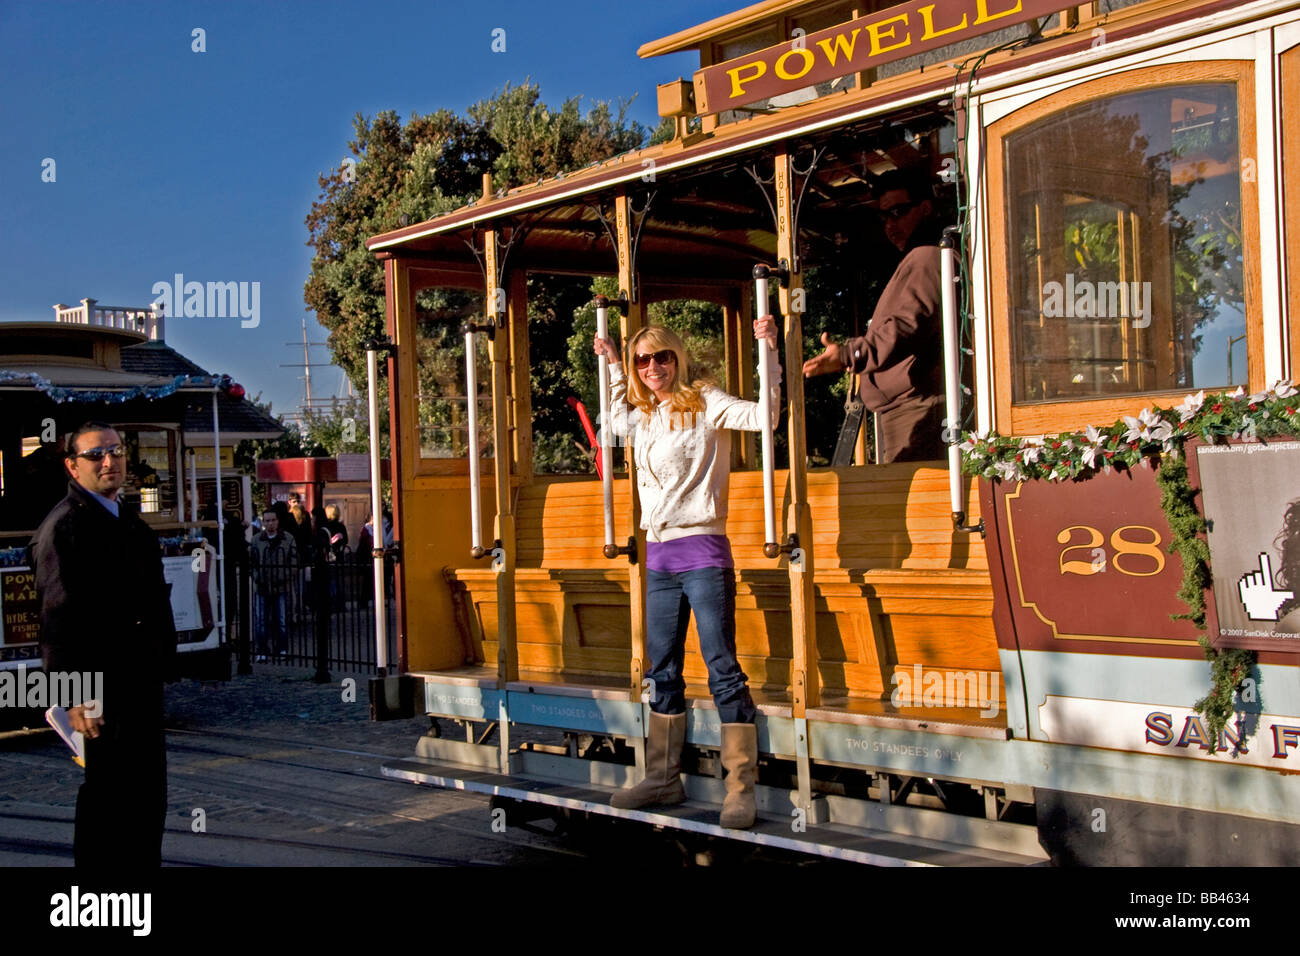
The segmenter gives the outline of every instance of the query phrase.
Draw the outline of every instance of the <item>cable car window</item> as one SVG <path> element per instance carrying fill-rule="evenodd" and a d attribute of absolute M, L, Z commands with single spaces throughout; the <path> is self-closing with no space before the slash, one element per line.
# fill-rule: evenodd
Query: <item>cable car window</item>
<path fill-rule="evenodd" d="M 466 389 L 465 338 L 460 326 L 467 321 L 483 322 L 483 295 L 466 290 L 444 288 L 423 290 L 417 297 L 416 356 L 418 367 L 417 410 L 420 456 L 424 459 L 467 459 L 469 454 L 468 407 Z M 475 335 L 477 392 L 477 428 L 481 458 L 494 458 L 491 392 L 491 366 L 486 335 Z"/>
<path fill-rule="evenodd" d="M 1219 388 L 1248 382 L 1238 88 L 1235 82 L 1208 82 L 1167 86 L 1106 96 L 1054 113 L 1004 138 L 1013 352 L 1012 401 L 1021 403 L 1087 399 L 1175 389 Z"/>
<path fill-rule="evenodd" d="M 174 433 L 164 429 L 153 429 L 122 426 L 117 429 L 127 447 L 126 472 L 122 492 L 130 500 L 137 504 L 142 514 L 158 518 L 175 518 L 177 500 Z"/>

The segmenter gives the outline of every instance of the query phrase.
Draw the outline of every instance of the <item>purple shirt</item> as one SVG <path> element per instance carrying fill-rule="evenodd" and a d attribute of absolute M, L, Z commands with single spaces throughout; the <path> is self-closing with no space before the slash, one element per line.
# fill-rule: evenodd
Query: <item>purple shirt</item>
<path fill-rule="evenodd" d="M 678 573 L 706 568 L 733 568 L 734 564 L 728 538 L 724 535 L 692 535 L 662 542 L 646 541 L 646 569 L 670 573 Z"/>

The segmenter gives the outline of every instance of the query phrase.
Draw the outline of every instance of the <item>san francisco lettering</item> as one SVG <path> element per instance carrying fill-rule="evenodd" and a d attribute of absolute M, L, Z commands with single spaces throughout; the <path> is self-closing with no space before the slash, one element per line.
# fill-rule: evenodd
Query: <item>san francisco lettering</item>
<path fill-rule="evenodd" d="M 717 112 L 924 52 L 1053 13 L 1062 8 L 1061 0 L 952 0 L 944 3 L 913 1 L 876 14 L 808 35 L 801 43 L 784 43 L 700 70 L 695 74 L 696 98 L 701 112 Z"/>

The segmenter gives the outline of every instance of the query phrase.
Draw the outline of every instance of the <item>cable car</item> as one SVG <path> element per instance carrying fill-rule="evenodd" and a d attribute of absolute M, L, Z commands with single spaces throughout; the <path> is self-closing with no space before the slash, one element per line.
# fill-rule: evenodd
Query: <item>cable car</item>
<path fill-rule="evenodd" d="M 1147 0 L 1073 5 L 1027 0 L 963 0 L 957 4 L 765 2 L 642 46 L 642 57 L 698 49 L 701 70 L 658 89 L 661 115 L 676 117 L 675 138 L 545 182 L 484 193 L 472 206 L 370 239 L 367 248 L 384 262 L 398 568 L 398 659 L 373 688 L 377 713 L 420 712 L 462 725 L 465 739 L 425 736 L 387 775 L 493 795 L 517 808 L 602 815 L 871 864 L 1027 863 L 1296 864 L 1300 848 L 1300 685 L 1296 684 L 1300 514 L 1293 379 L 1300 346 L 1300 3 Z M 533 420 L 536 388 L 530 291 L 558 277 L 597 282 L 606 295 L 572 311 L 589 359 L 593 312 L 623 341 L 687 301 L 708 317 L 695 333 L 722 388 L 755 399 L 763 365 L 749 323 L 764 311 L 780 316 L 786 411 L 774 442 L 734 436 L 727 530 L 735 558 L 737 647 L 759 710 L 758 824 L 746 831 L 718 827 L 720 729 L 693 630 L 687 648 L 686 805 L 622 811 L 608 799 L 645 773 L 645 546 L 630 454 L 601 446 L 599 474 L 553 474 L 535 466 Z M 897 262 L 881 235 L 877 184 L 892 171 L 923 176 L 952 228 L 940 258 L 945 306 L 929 331 L 926 372 L 942 383 L 944 457 L 891 462 L 871 415 L 836 444 L 843 402 L 830 379 L 803 379 L 812 328 L 871 337 L 872 304 Z M 1238 664 L 1215 677 L 1208 657 Z"/>

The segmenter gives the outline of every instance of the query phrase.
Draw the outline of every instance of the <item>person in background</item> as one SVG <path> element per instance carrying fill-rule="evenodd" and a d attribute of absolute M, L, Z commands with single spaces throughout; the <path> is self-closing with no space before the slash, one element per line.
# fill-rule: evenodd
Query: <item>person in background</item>
<path fill-rule="evenodd" d="M 294 493 L 289 496 L 288 510 L 294 521 L 291 533 L 297 548 L 300 568 L 295 578 L 293 616 L 294 620 L 300 620 L 305 616 L 304 591 L 306 569 L 311 564 L 312 522 L 298 494 Z"/>
<path fill-rule="evenodd" d="M 339 507 L 333 503 L 325 507 L 326 525 L 330 533 L 330 548 L 335 560 L 340 560 L 347 549 L 348 541 L 347 529 L 341 519 L 341 513 Z"/>
<path fill-rule="evenodd" d="M 689 620 L 692 612 L 709 676 L 709 685 L 720 721 L 726 793 L 720 819 L 722 827 L 748 828 L 756 818 L 754 787 L 757 776 L 756 709 L 735 651 L 735 568 L 726 529 L 731 446 L 726 430 L 761 431 L 760 405 L 733 396 L 691 375 L 689 355 L 679 336 L 664 327 L 647 326 L 631 337 L 626 350 L 634 370 L 625 380 L 621 355 L 611 339 L 595 337 L 593 351 L 609 360 L 614 433 L 630 436 L 636 463 L 637 486 L 646 538 L 645 568 L 647 576 L 646 653 L 653 694 L 646 746 L 646 775 L 640 784 L 612 796 L 611 805 L 623 809 L 681 803 L 686 797 L 679 773 L 686 726 L 683 657 Z M 769 315 L 754 323 L 755 337 L 775 347 L 778 333 Z M 780 365 L 770 379 L 772 426 L 780 415 Z"/>
<path fill-rule="evenodd" d="M 373 511 L 371 511 L 359 534 L 357 549 L 354 556 L 359 566 L 366 566 L 362 572 L 365 582 L 364 586 L 369 600 L 373 600 L 373 578 L 369 573 L 369 566 L 373 560 L 374 539 L 373 518 Z M 382 516 L 382 548 L 391 548 L 394 542 L 392 520 L 386 507 Z M 385 560 L 384 566 L 385 572 L 386 595 L 392 592 L 393 564 L 391 560 Z"/>
<path fill-rule="evenodd" d="M 274 642 L 274 655 L 281 656 L 288 655 L 288 640 L 287 595 L 297 577 L 298 562 L 296 545 L 288 534 L 280 530 L 279 517 L 274 509 L 267 509 L 263 514 L 263 530 L 254 538 L 251 548 L 251 563 L 256 595 L 258 662 L 265 662 L 271 650 L 270 643 Z"/>
<path fill-rule="evenodd" d="M 332 563 L 334 559 L 331 544 L 331 534 L 325 509 L 318 504 L 311 512 L 313 530 L 311 542 L 311 561 L 312 559 L 310 599 L 315 614 L 328 614 L 334 607 L 334 597 L 337 593 L 337 584 Z"/>
<path fill-rule="evenodd" d="M 881 295 L 864 335 L 837 345 L 826 332 L 821 335 L 824 352 L 803 363 L 803 373 L 808 377 L 851 370 L 859 375 L 861 397 L 865 407 L 880 417 L 881 462 L 938 460 L 947 456 L 942 437 L 945 403 L 942 327 L 940 228 L 930 182 L 921 176 L 896 170 L 882 176 L 876 186 L 885 237 L 905 255 Z"/>

